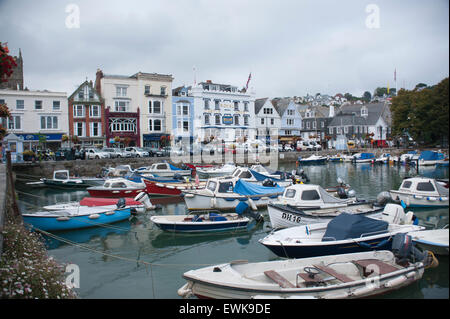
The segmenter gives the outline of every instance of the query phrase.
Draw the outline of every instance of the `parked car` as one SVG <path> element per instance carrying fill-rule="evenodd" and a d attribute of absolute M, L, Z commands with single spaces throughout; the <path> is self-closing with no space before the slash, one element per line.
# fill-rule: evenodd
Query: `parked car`
<path fill-rule="evenodd" d="M 102 151 L 105 152 L 106 152 L 110 154 L 110 158 L 116 158 L 121 157 L 121 152 L 116 152 L 117 148 L 103 148 Z"/>
<path fill-rule="evenodd" d="M 138 147 L 126 147 L 125 150 L 125 152 L 129 152 L 133 154 L 135 158 L 136 157 L 149 157 L 149 153 L 142 148 Z"/>
<path fill-rule="evenodd" d="M 110 154 L 99 149 L 93 148 L 89 148 L 91 149 L 86 149 L 86 159 L 101 159 L 110 158 Z"/>
<path fill-rule="evenodd" d="M 156 147 L 144 147 L 143 149 L 149 153 L 149 156 L 154 157 L 161 157 L 163 156 L 163 152 L 159 149 Z"/>
<path fill-rule="evenodd" d="M 284 146 L 284 150 L 287 151 L 294 151 L 294 148 L 289 144 L 285 144 Z"/>
<path fill-rule="evenodd" d="M 314 141 L 311 141 L 310 143 L 313 147 L 314 150 L 318 150 L 317 151 L 322 149 L 321 145 L 318 143 Z"/>
<path fill-rule="evenodd" d="M 307 151 L 312 151 L 314 150 L 314 146 L 312 145 L 307 141 L 302 141 L 300 147 L 302 151 L 306 150 Z"/>

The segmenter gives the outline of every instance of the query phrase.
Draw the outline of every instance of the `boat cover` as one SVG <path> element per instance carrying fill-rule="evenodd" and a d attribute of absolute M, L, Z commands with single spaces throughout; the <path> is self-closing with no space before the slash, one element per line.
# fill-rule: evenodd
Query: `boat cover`
<path fill-rule="evenodd" d="M 375 155 L 372 153 L 361 153 L 360 157 L 357 159 L 371 159 L 375 158 Z"/>
<path fill-rule="evenodd" d="M 281 179 L 279 179 L 262 174 L 253 170 L 249 169 L 249 170 L 258 182 L 259 181 L 264 181 L 265 179 L 269 179 L 274 181 L 277 182 L 284 181 Z"/>
<path fill-rule="evenodd" d="M 441 153 L 433 151 L 422 151 L 419 157 L 419 159 L 425 160 L 429 161 L 440 160 L 444 159 L 444 155 Z"/>
<path fill-rule="evenodd" d="M 263 195 L 268 194 L 281 193 L 284 191 L 284 187 L 277 186 L 273 187 L 270 187 L 259 185 L 252 183 L 246 182 L 240 179 L 236 183 L 234 188 L 234 192 L 241 195 Z"/>
<path fill-rule="evenodd" d="M 171 170 L 182 170 L 182 169 L 175 166 L 169 163 L 167 163 L 169 166 Z"/>
<path fill-rule="evenodd" d="M 359 238 L 363 234 L 372 234 L 382 232 L 386 232 L 388 228 L 388 222 L 359 215 L 360 214 L 349 214 L 344 212 L 339 215 L 331 220 L 328 224 L 326 231 L 321 241 L 343 240 L 350 238 Z"/>

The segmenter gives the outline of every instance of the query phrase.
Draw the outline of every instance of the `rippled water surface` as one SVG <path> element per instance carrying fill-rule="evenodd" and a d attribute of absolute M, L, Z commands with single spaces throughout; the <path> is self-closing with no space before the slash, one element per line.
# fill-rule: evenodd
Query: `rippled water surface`
<path fill-rule="evenodd" d="M 180 298 L 176 291 L 186 282 L 181 278 L 184 272 L 208 265 L 228 262 L 232 260 L 243 259 L 255 262 L 279 259 L 276 255 L 257 242 L 271 230 L 266 211 L 262 210 L 266 222 L 255 225 L 251 230 L 214 234 L 177 234 L 165 233 L 153 226 L 149 219 L 150 213 L 139 215 L 131 220 L 115 224 L 107 228 L 96 228 L 54 233 L 65 241 L 48 238 L 49 254 L 61 262 L 79 265 L 80 273 L 80 288 L 76 289 L 81 298 Z M 313 183 L 326 187 L 335 186 L 338 177 L 349 183 L 359 196 L 368 199 L 375 199 L 380 192 L 398 188 L 404 177 L 417 175 L 416 169 L 403 166 L 339 163 L 329 163 L 324 165 L 312 166 L 305 166 L 304 170 Z M 413 285 L 383 296 L 382 298 L 449 298 L 448 257 L 441 257 L 439 268 L 427 269 L 422 279 Z M 17 189 L 21 211 L 36 210 L 45 205 L 81 199 L 89 194 L 83 190 L 31 189 L 18 182 Z M 449 223 L 449 209 L 412 209 L 422 225 L 428 228 L 439 228 Z M 160 204 L 161 208 L 151 214 L 185 214 L 186 208 L 182 199 L 161 199 L 155 203 Z M 448 168 L 420 168 L 420 175 L 438 178 L 449 178 Z M 280 165 L 280 169 L 289 171 L 295 168 L 295 163 Z M 146 264 L 136 262 L 143 260 Z"/>

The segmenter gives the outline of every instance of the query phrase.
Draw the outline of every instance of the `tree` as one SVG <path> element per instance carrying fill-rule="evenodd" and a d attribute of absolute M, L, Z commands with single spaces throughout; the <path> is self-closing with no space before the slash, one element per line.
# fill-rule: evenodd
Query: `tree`
<path fill-rule="evenodd" d="M 423 83 L 418 83 L 415 87 L 415 89 L 419 89 L 422 88 L 427 87 L 427 84 Z"/>
<path fill-rule="evenodd" d="M 6 82 L 11 75 L 15 66 L 17 65 L 13 57 L 9 55 L 9 50 L 6 43 L 4 44 L 0 43 L 0 82 Z M 9 110 L 6 104 L 0 104 L 0 118 L 9 118 L 10 114 Z M 7 133 L 6 129 L 0 123 L 0 141 Z"/>
<path fill-rule="evenodd" d="M 362 97 L 362 98 L 366 103 L 370 102 L 370 101 L 372 97 L 371 93 L 369 91 L 365 91 Z"/>

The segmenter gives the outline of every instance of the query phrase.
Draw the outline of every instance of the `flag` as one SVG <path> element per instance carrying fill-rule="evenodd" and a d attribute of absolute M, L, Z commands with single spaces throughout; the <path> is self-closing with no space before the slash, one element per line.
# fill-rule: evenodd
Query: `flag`
<path fill-rule="evenodd" d="M 248 80 L 246 84 L 246 91 L 248 89 L 248 85 L 251 79 L 251 72 L 250 72 Z"/>
<path fill-rule="evenodd" d="M 389 81 L 387 84 L 387 94 L 389 94 Z"/>

